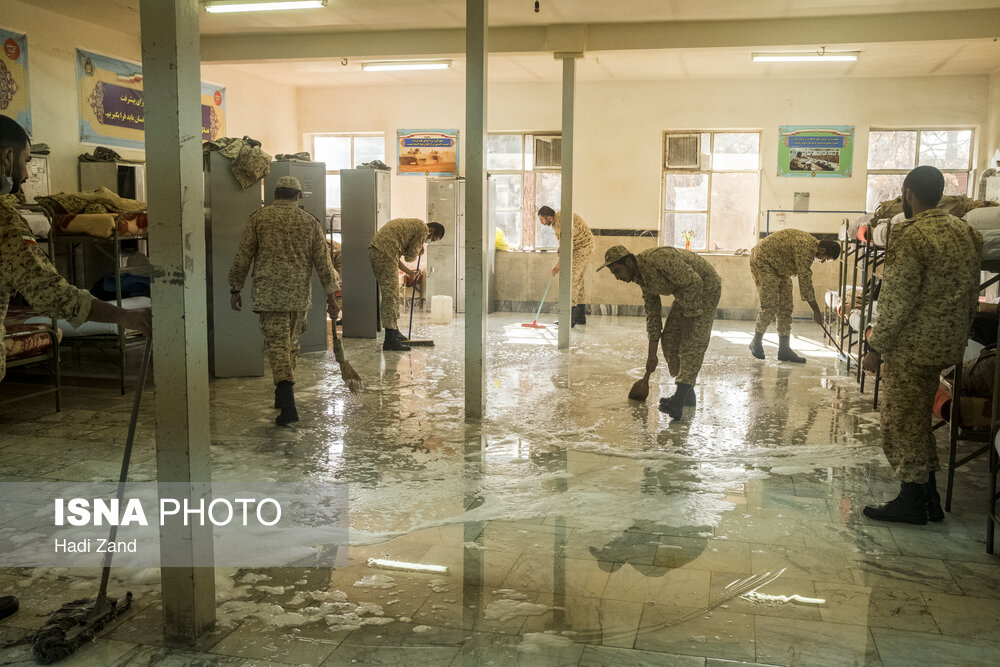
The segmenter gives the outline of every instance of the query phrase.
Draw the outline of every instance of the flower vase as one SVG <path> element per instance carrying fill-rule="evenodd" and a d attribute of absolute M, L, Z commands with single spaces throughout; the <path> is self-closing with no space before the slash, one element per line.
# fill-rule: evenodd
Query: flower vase
<path fill-rule="evenodd" d="M 685 242 L 685 250 L 691 251 L 691 243 L 690 239 L 686 239 Z"/>

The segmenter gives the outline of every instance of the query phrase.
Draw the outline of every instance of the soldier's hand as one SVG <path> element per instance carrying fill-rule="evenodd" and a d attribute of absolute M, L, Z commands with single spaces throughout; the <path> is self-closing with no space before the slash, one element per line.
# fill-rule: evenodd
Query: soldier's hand
<path fill-rule="evenodd" d="M 658 356 L 654 353 L 647 357 L 646 367 L 646 371 L 650 373 L 654 372 L 656 370 L 658 363 Z"/>
<path fill-rule="evenodd" d="M 559 273 L 559 265 L 558 263 L 553 267 L 552 271 L 552 275 L 555 276 Z"/>
<path fill-rule="evenodd" d="M 239 292 L 231 294 L 231 306 L 233 310 L 237 311 L 241 311 L 242 303 L 241 295 Z"/>
<path fill-rule="evenodd" d="M 337 304 L 335 298 L 327 301 L 327 312 L 331 318 L 335 323 L 339 318 L 339 309 Z"/>
<path fill-rule="evenodd" d="M 881 357 L 880 353 L 874 350 L 869 350 L 863 359 L 862 366 L 863 370 L 868 374 L 873 376 L 877 374 L 878 369 L 881 362 Z"/>
<path fill-rule="evenodd" d="M 138 331 L 146 338 L 151 338 L 152 334 L 152 318 L 151 309 L 147 308 L 132 310 L 123 311 L 125 312 L 120 323 L 123 328 Z"/>

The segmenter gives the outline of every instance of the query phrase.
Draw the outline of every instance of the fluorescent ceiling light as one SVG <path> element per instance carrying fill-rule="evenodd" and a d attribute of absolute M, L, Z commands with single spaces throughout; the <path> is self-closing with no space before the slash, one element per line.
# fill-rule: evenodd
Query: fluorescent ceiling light
<path fill-rule="evenodd" d="M 325 7 L 328 0 L 265 0 L 261 1 L 247 0 L 228 1 L 224 0 L 211 0 L 205 3 L 205 10 L 210 13 L 225 13 L 303 9 L 315 9 Z"/>
<path fill-rule="evenodd" d="M 451 60 L 440 60 L 436 61 L 394 61 L 366 62 L 362 63 L 362 70 L 369 71 L 396 71 L 419 70 L 440 70 L 449 69 L 451 65 Z"/>
<path fill-rule="evenodd" d="M 817 51 L 791 52 L 755 52 L 751 54 L 753 62 L 852 62 L 857 61 L 860 54 L 860 51 L 828 52 L 824 47 Z"/>

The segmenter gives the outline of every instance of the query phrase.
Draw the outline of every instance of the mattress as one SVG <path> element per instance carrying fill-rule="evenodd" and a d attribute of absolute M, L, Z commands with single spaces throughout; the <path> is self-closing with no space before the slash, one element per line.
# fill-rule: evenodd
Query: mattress
<path fill-rule="evenodd" d="M 123 213 L 119 214 L 57 214 L 54 219 L 54 223 L 62 234 L 81 234 L 104 238 L 112 237 L 116 230 L 119 237 L 143 237 L 147 235 L 148 229 L 148 218 L 146 213 Z"/>
<path fill-rule="evenodd" d="M 3 341 L 3 348 L 5 356 L 8 360 L 12 360 L 36 356 L 48 350 L 52 344 L 52 336 L 47 332 L 51 329 L 52 323 L 51 318 L 39 318 L 37 312 L 30 309 L 13 307 L 8 312 L 4 322 L 5 333 Z"/>
<path fill-rule="evenodd" d="M 33 235 L 37 238 L 47 238 L 51 230 L 51 225 L 48 217 L 42 213 L 31 211 L 19 210 L 20 215 L 27 223 Z"/>
<path fill-rule="evenodd" d="M 111 323 L 93 322 L 85 322 L 79 327 L 75 327 L 66 320 L 58 320 L 57 325 L 62 337 L 69 338 L 78 338 L 99 335 L 118 335 L 117 325 Z M 149 308 L 151 304 L 149 297 L 131 297 L 122 299 L 122 308 L 127 310 Z M 25 321 L 29 324 L 38 324 L 44 322 L 51 322 L 50 318 L 39 317 L 35 317 Z M 106 301 L 112 305 L 117 305 L 116 300 Z"/>

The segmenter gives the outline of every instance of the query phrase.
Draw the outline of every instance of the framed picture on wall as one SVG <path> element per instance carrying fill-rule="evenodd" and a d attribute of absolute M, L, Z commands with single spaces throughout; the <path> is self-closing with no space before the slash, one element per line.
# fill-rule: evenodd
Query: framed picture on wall
<path fill-rule="evenodd" d="M 850 177 L 852 173 L 854 134 L 854 126 L 781 126 L 779 132 L 778 167 L 778 176 L 795 177 Z"/>
<path fill-rule="evenodd" d="M 441 177 L 458 176 L 459 134 L 458 129 L 438 130 L 402 130 L 397 130 L 397 175 L 420 175 Z"/>

